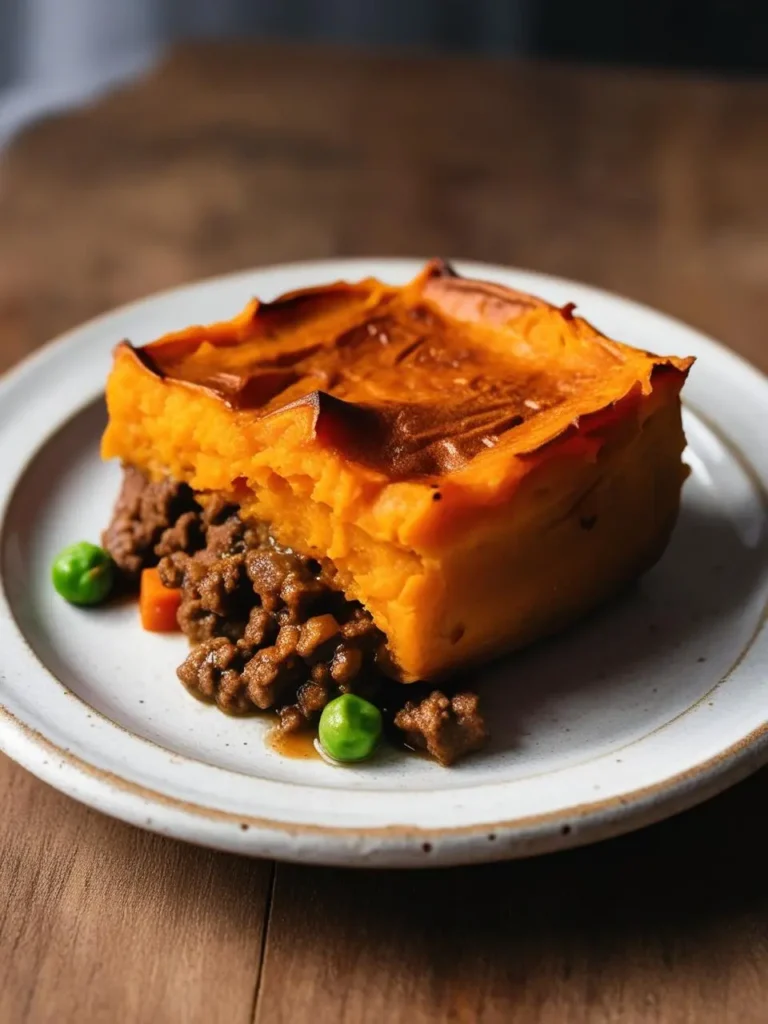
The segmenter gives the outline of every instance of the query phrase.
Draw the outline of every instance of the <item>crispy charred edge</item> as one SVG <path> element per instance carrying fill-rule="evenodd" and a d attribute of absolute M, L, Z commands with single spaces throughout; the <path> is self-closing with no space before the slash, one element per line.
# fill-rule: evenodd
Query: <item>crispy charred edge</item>
<path fill-rule="evenodd" d="M 115 348 L 115 358 L 121 352 L 128 356 L 153 376 L 162 381 L 173 380 L 174 383 L 193 391 L 215 397 L 233 410 L 249 409 L 267 402 L 273 395 L 287 387 L 298 378 L 292 369 L 279 367 L 266 369 L 262 372 L 245 378 L 233 374 L 219 373 L 215 387 L 205 384 L 173 377 L 167 373 L 147 348 L 135 347 L 129 340 L 122 340 Z"/>
<path fill-rule="evenodd" d="M 114 350 L 113 355 L 116 360 L 121 353 L 129 356 L 144 369 L 154 376 L 162 380 L 166 380 L 166 375 L 163 370 L 151 356 L 147 347 L 136 347 L 129 339 L 122 339 L 117 345 Z"/>
<path fill-rule="evenodd" d="M 518 457 L 522 460 L 546 458 L 553 455 L 569 452 L 579 455 L 579 446 L 583 445 L 585 452 L 601 445 L 600 435 L 639 408 L 646 394 L 639 380 L 628 392 L 602 408 L 579 417 L 551 439 L 531 450 L 519 452 Z M 658 386 L 668 386 L 679 396 L 693 360 L 683 360 L 687 365 L 682 369 L 673 361 L 658 362 L 651 370 L 648 389 L 650 394 Z"/>

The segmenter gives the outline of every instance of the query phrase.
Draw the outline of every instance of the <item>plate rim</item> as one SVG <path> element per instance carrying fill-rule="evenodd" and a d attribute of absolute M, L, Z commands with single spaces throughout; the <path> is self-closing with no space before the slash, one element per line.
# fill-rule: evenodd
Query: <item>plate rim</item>
<path fill-rule="evenodd" d="M 253 817 L 182 800 L 116 775 L 62 748 L 18 718 L 0 702 L 0 749 L 43 781 L 97 809 L 149 829 L 213 847 L 286 860 L 347 865 L 363 862 L 378 866 L 452 864 L 512 858 L 585 844 L 636 829 L 688 808 L 724 790 L 768 761 L 768 720 L 717 754 L 651 785 L 570 808 L 483 824 L 431 827 L 404 825 L 361 826 L 312 824 Z M 183 293 L 268 273 L 288 275 L 331 266 L 351 274 L 365 265 L 423 265 L 423 261 L 412 257 L 359 257 L 344 259 L 324 259 L 275 264 L 218 275 L 163 290 L 105 312 L 65 332 L 27 356 L 0 376 L 0 401 L 83 332 L 163 298 L 183 298 Z M 768 375 L 712 337 L 658 309 L 585 283 L 524 268 L 458 259 L 455 264 L 472 275 L 517 274 L 536 278 L 542 284 L 618 302 L 627 310 L 652 314 L 694 335 L 717 355 L 768 390 Z M 193 820 L 229 826 L 203 835 L 146 816 L 149 809 L 165 812 L 170 807 Z M 273 835 L 294 837 L 298 834 L 327 840 L 321 847 L 274 848 Z M 372 855 L 361 857 L 345 843 L 361 837 L 385 841 Z M 752 471 L 765 498 L 765 482 L 738 445 L 735 452 Z M 482 836 L 494 837 L 481 851 L 465 842 Z M 39 660 L 18 630 L 39 671 L 51 674 Z M 405 840 L 420 844 L 421 857 L 402 844 Z M 49 433 L 52 437 L 65 423 L 61 419 Z M 762 619 L 748 648 L 766 624 Z M 131 804 L 131 799 L 141 801 L 141 810 Z"/>

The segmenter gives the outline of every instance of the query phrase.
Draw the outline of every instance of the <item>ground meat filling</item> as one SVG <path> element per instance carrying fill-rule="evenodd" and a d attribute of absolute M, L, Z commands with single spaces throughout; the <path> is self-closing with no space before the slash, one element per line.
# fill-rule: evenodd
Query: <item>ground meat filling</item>
<path fill-rule="evenodd" d="M 479 712 L 477 695 L 473 693 L 460 693 L 450 698 L 439 691 L 435 691 L 418 703 L 409 701 L 395 716 L 394 725 L 405 733 L 407 743 L 416 748 L 425 750 L 443 765 L 449 765 L 462 756 L 478 749 L 486 742 L 487 735 L 483 719 Z"/>
<path fill-rule="evenodd" d="M 444 765 L 481 746 L 487 736 L 474 693 L 448 697 L 437 690 L 418 702 L 408 700 L 420 689 L 391 682 L 378 668 L 386 662 L 385 638 L 363 606 L 346 599 L 335 584 L 335 570 L 329 562 L 301 555 L 277 545 L 264 525 L 244 524 L 235 506 L 218 497 L 195 496 L 187 487 L 167 480 L 155 484 L 135 469 L 127 469 L 112 521 L 102 541 L 127 580 L 136 580 L 142 568 L 156 564 L 164 586 L 182 590 L 178 624 L 194 646 L 176 673 L 190 693 L 234 715 L 274 709 L 281 729 L 291 733 L 316 721 L 328 701 L 345 692 L 355 692 L 380 706 L 391 729 L 408 746 L 424 749 Z"/>
<path fill-rule="evenodd" d="M 123 575 L 129 581 L 135 580 L 143 568 L 156 564 L 159 558 L 177 550 L 193 550 L 204 542 L 199 529 L 199 507 L 190 488 L 168 479 L 153 483 L 140 471 L 126 466 L 123 481 L 110 524 L 103 534 L 102 542 Z"/>

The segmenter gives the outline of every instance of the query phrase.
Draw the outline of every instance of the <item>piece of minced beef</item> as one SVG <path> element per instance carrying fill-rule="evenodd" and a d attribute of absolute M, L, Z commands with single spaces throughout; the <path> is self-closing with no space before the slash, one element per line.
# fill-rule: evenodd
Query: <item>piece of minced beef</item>
<path fill-rule="evenodd" d="M 418 703 L 407 702 L 394 718 L 394 725 L 405 734 L 406 742 L 414 748 L 424 749 L 446 767 L 462 756 L 478 749 L 485 743 L 487 736 L 484 721 L 479 711 L 477 694 L 471 693 L 459 693 L 451 698 L 436 690 Z"/>
<path fill-rule="evenodd" d="M 125 579 L 135 581 L 143 568 L 156 565 L 159 558 L 176 550 L 193 550 L 201 545 L 203 538 L 196 519 L 200 509 L 189 486 L 166 479 L 156 482 L 150 481 L 140 470 L 125 466 L 122 486 L 115 505 L 111 521 L 102 536 L 102 542 Z"/>

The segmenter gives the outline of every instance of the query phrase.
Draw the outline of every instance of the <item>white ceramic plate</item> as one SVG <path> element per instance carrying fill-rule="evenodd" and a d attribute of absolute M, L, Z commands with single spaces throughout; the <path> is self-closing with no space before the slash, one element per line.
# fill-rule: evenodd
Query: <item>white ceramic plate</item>
<path fill-rule="evenodd" d="M 118 489 L 119 469 L 99 461 L 98 442 L 104 419 L 101 395 L 113 345 L 124 336 L 141 344 L 174 327 L 231 316 L 254 294 L 267 298 L 286 290 L 339 278 L 356 279 L 372 273 L 394 283 L 408 280 L 422 264 L 404 260 L 357 260 L 284 266 L 248 272 L 176 290 L 124 308 L 75 330 L 22 365 L 0 384 L 0 744 L 5 752 L 45 781 L 92 806 L 143 827 L 206 845 L 283 859 L 353 865 L 418 865 L 459 863 L 526 855 L 603 838 L 659 819 L 714 794 L 768 760 L 765 687 L 768 674 L 768 536 L 764 492 L 768 484 L 768 446 L 764 442 L 768 382 L 752 368 L 707 338 L 649 309 L 576 283 L 499 267 L 459 263 L 466 274 L 498 280 L 558 303 L 572 302 L 605 333 L 644 348 L 699 357 L 685 390 L 691 477 L 686 485 L 681 519 L 666 556 L 631 594 L 565 635 L 493 667 L 483 688 L 494 738 L 487 750 L 450 769 L 391 750 L 364 766 L 337 769 L 317 760 L 284 759 L 265 746 L 266 721 L 232 719 L 190 698 L 174 677 L 186 641 L 141 632 L 134 605 L 81 612 L 56 597 L 49 582 L 49 565 L 58 548 L 76 539 L 98 538 Z"/>

